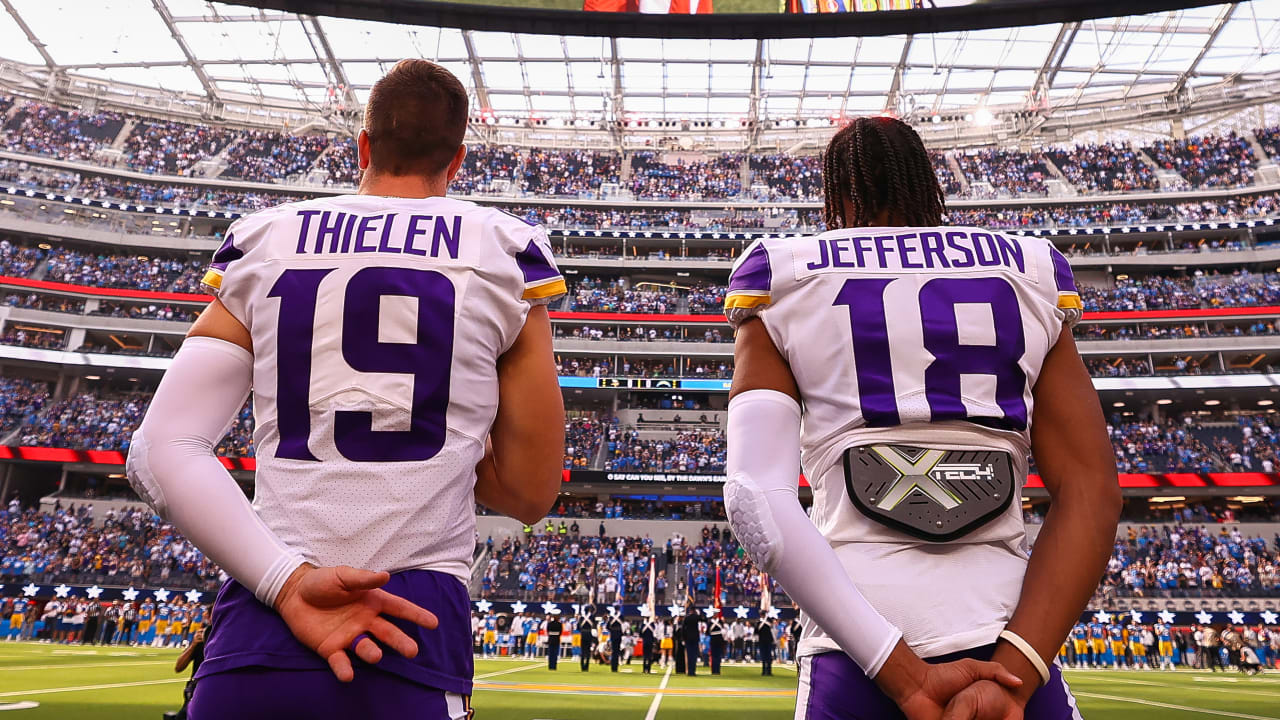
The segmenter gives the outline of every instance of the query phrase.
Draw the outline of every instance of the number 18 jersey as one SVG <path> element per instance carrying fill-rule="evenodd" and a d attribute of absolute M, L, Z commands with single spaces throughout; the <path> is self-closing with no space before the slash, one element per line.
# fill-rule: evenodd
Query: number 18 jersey
<path fill-rule="evenodd" d="M 257 465 L 253 505 L 263 520 L 283 541 L 314 563 L 391 571 L 426 569 L 468 578 L 474 538 L 474 472 L 498 408 L 497 360 L 514 342 L 531 307 L 560 297 L 566 289 L 542 229 L 500 211 L 445 197 L 418 199 L 349 195 L 291 203 L 254 214 L 233 224 L 205 279 L 228 310 L 251 332 L 254 355 L 253 390 Z"/>
<path fill-rule="evenodd" d="M 758 241 L 735 265 L 726 299 L 726 314 L 735 326 L 757 315 L 794 374 L 803 401 L 802 462 L 813 492 L 812 520 L 833 547 L 868 600 L 903 632 L 908 644 L 927 657 L 993 642 L 1016 603 L 1026 560 L 1025 530 L 1021 512 L 1021 488 L 1027 473 L 1034 386 L 1046 356 L 1064 328 L 1079 320 L 1081 305 L 1067 260 L 1046 241 L 965 227 L 863 228 L 832 231 L 812 237 Z M 959 463 L 933 466 L 942 451 L 996 451 L 1010 455 L 1013 484 L 985 516 L 991 519 L 946 542 L 922 540 L 867 510 L 866 497 L 851 497 L 849 477 L 863 467 L 844 459 L 847 450 L 865 445 L 894 460 L 901 504 L 961 504 L 969 498 L 946 490 L 929 494 L 935 471 L 965 472 Z M 801 649 L 823 652 L 837 647 L 811 624 Z"/>

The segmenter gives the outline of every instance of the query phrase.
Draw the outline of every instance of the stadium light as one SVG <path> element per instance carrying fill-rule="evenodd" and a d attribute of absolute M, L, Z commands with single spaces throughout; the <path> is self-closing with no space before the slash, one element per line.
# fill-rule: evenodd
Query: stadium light
<path fill-rule="evenodd" d="M 994 116 L 988 108 L 984 107 L 980 107 L 972 116 L 975 124 L 982 127 L 990 126 L 994 121 Z"/>

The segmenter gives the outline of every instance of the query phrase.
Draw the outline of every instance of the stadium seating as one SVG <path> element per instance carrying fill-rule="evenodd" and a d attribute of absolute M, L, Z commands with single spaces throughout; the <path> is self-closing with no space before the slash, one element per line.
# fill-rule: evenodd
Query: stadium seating
<path fill-rule="evenodd" d="M 1196 137 L 1172 141 L 1156 141 L 1144 149 L 1163 169 L 1175 171 L 1194 187 L 1236 187 L 1253 183 L 1256 163 L 1253 150 L 1247 139 L 1233 132 L 1225 135 Z"/>
<path fill-rule="evenodd" d="M 91 159 L 97 151 L 114 140 L 124 126 L 125 119 L 119 113 L 108 111 L 89 114 L 73 110 L 65 110 L 42 104 L 28 102 L 21 105 L 7 120 L 0 135 L 0 147 L 10 151 L 54 157 L 58 159 L 75 161 Z"/>
<path fill-rule="evenodd" d="M 1280 280 L 1274 274 L 1252 275 L 1245 270 L 1229 275 L 1199 275 L 1193 278 L 1176 278 L 1154 275 L 1139 279 L 1131 278 L 1118 280 L 1114 287 L 1100 288 L 1081 284 L 1079 290 L 1086 311 L 1102 311 L 1151 310 L 1272 305 L 1280 302 Z"/>
<path fill-rule="evenodd" d="M 604 469 L 609 470 L 651 472 L 720 473 L 724 471 L 726 457 L 724 432 L 720 429 L 665 433 L 665 437 L 642 436 L 639 431 L 628 428 L 611 428 L 605 443 Z"/>
<path fill-rule="evenodd" d="M 227 168 L 224 172 L 224 176 L 258 182 L 279 182 L 308 170 L 319 156 L 328 146 L 330 140 L 321 136 L 294 136 L 266 130 L 250 131 L 230 148 L 227 157 Z"/>
<path fill-rule="evenodd" d="M 137 125 L 125 141 L 125 165 L 130 169 L 153 174 L 174 175 L 190 175 L 195 165 L 202 160 L 214 157 L 230 144 L 240 139 L 240 133 L 226 129 L 172 122 L 148 122 Z"/>
<path fill-rule="evenodd" d="M 723 199 L 737 196 L 742 189 L 741 174 L 742 156 L 735 154 L 724 154 L 705 161 L 678 162 L 669 163 L 660 159 L 658 153 L 651 151 L 638 151 L 631 155 L 632 178 L 630 188 L 636 197 L 656 199 Z"/>
<path fill-rule="evenodd" d="M 621 159 L 617 153 L 607 152 L 564 150 L 529 150 L 524 159 L 521 188 L 524 192 L 532 195 L 577 197 L 597 192 L 606 183 L 616 184 L 620 181 Z M 513 147 L 505 151 L 501 167 L 514 162 L 517 153 Z"/>
<path fill-rule="evenodd" d="M 108 510 L 98 523 L 85 501 L 52 511 L 21 510 L 15 501 L 5 509 L 0 507 L 0 583 L 23 584 L 30 582 L 43 584 L 62 583 L 127 585 L 165 587 L 175 590 L 190 588 L 215 591 L 220 583 L 218 568 L 174 529 L 137 503 L 138 510 L 125 511 Z"/>
<path fill-rule="evenodd" d="M 1139 531 L 1131 530 L 1119 539 L 1103 580 L 1103 590 L 1125 597 L 1272 597 L 1280 595 L 1280 560 L 1277 554 L 1280 544 L 1270 548 L 1268 538 L 1243 536 L 1238 529 L 1173 526 L 1144 527 Z"/>
<path fill-rule="evenodd" d="M 1139 158 L 1137 153 L 1128 143 L 1079 145 L 1068 149 L 1054 149 L 1047 152 L 1048 157 L 1077 189 L 1088 192 L 1129 192 L 1158 190 L 1159 184 L 1153 169 Z"/>
<path fill-rule="evenodd" d="M 1047 192 L 1045 181 L 1050 175 L 1044 156 L 1040 153 L 1025 153 L 1009 150 L 985 149 L 972 153 L 958 153 L 954 155 L 970 183 L 981 182 L 989 183 L 995 192 L 985 197 L 994 197 L 1001 194 L 1017 196 L 1044 196 Z M 972 189 L 970 195 L 976 197 L 985 196 Z"/>

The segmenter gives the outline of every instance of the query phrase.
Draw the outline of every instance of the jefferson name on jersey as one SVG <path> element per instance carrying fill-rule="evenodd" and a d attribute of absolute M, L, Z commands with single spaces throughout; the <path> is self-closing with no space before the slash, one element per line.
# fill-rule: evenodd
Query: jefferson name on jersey
<path fill-rule="evenodd" d="M 997 267 L 1013 269 L 1022 274 L 1028 273 L 1023 247 L 1018 242 L 998 233 L 964 230 L 935 230 L 913 229 L 905 232 L 825 236 L 819 236 L 814 243 L 804 243 L 797 248 L 796 262 L 803 261 L 803 269 L 811 272 L 845 269 L 908 271 L 915 270 L 932 270 L 986 269 Z M 797 278 L 804 276 L 798 269 Z"/>

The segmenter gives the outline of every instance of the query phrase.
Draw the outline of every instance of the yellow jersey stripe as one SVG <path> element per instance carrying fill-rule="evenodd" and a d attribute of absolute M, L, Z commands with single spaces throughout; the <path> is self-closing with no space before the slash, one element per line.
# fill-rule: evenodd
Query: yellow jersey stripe
<path fill-rule="evenodd" d="M 521 297 L 526 300 L 535 299 L 541 299 L 567 293 L 567 287 L 565 281 L 561 278 L 557 278 L 552 281 L 538 286 L 527 288 Z"/>
<path fill-rule="evenodd" d="M 1058 297 L 1058 301 L 1057 305 L 1059 309 L 1069 309 L 1082 310 L 1083 306 L 1080 296 L 1076 293 L 1060 293 Z"/>
<path fill-rule="evenodd" d="M 736 294 L 732 294 L 726 297 L 725 304 L 726 309 L 745 308 L 753 308 L 771 303 L 771 296 L 767 294 L 762 295 Z"/>
<path fill-rule="evenodd" d="M 222 273 L 213 269 L 209 269 L 203 277 L 201 283 L 216 290 L 220 288 L 223 277 Z"/>

